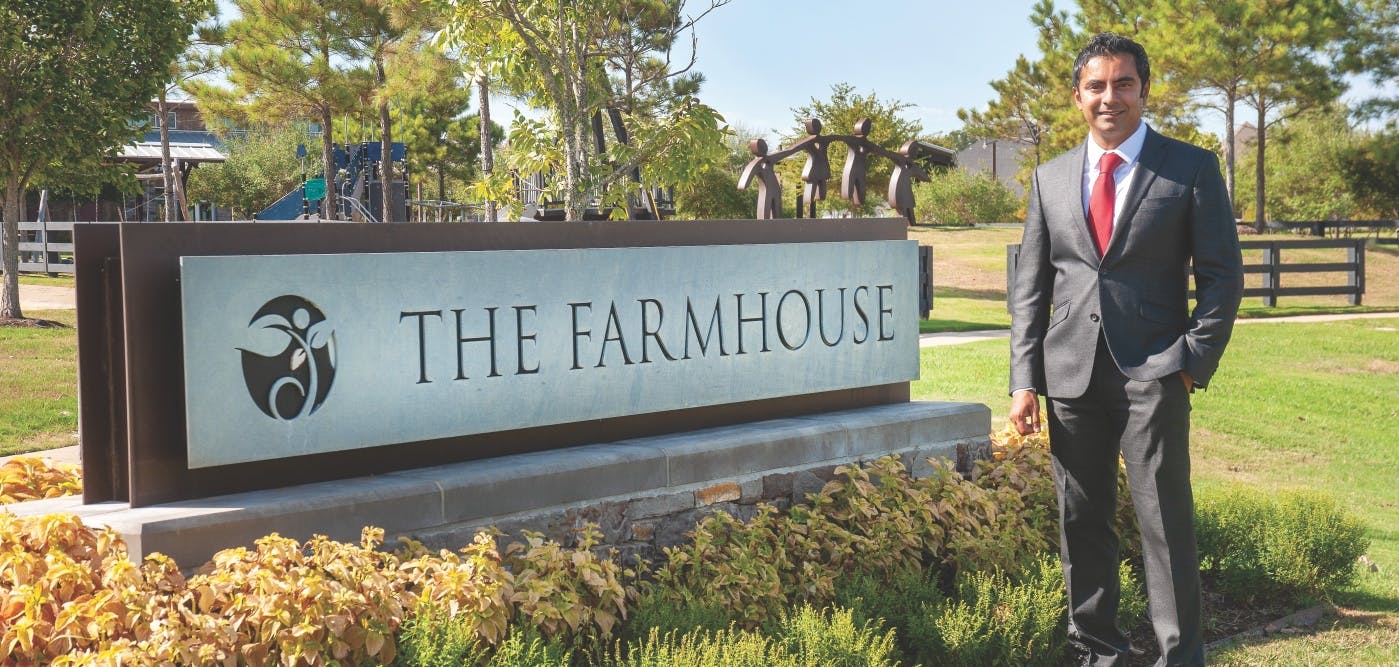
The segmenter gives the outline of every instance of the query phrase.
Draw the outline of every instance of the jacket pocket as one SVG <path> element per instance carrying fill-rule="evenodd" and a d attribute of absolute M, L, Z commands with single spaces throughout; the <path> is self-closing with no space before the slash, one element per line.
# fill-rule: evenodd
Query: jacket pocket
<path fill-rule="evenodd" d="M 1070 301 L 1066 300 L 1053 306 L 1050 315 L 1050 320 L 1047 329 L 1051 329 L 1066 319 L 1068 315 L 1070 307 Z"/>
<path fill-rule="evenodd" d="M 1164 324 L 1174 324 L 1179 318 L 1172 308 L 1152 303 L 1144 302 L 1140 304 L 1139 313 L 1145 319 Z"/>

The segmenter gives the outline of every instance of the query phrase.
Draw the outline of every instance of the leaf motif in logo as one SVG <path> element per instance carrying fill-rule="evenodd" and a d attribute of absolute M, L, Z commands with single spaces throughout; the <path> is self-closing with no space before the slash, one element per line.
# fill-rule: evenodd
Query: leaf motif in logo
<path fill-rule="evenodd" d="M 308 344 L 312 350 L 324 347 L 328 342 L 329 336 L 333 333 L 333 329 L 329 319 L 322 319 L 309 327 L 307 335 Z"/>
<path fill-rule="evenodd" d="M 245 345 L 239 349 L 264 357 L 276 357 L 286 350 L 291 340 L 287 330 L 272 326 L 250 328 L 244 337 Z"/>
<path fill-rule="evenodd" d="M 290 370 L 294 371 L 300 367 L 306 362 L 307 354 L 303 348 L 299 347 L 293 351 L 290 363 Z"/>
<path fill-rule="evenodd" d="M 276 313 L 267 313 L 255 319 L 249 323 L 249 328 L 256 329 L 275 328 L 292 329 L 291 322 L 285 317 Z"/>

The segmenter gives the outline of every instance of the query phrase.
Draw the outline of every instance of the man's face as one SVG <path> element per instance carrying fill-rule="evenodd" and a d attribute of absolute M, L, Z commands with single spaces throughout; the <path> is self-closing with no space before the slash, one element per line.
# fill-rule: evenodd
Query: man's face
<path fill-rule="evenodd" d="M 1137 129 L 1142 113 L 1142 105 L 1147 96 L 1149 86 L 1139 78 L 1134 57 L 1130 54 L 1116 53 L 1090 58 L 1082 69 L 1078 83 L 1073 92 L 1075 103 L 1089 125 L 1091 137 L 1104 149 L 1116 148 Z"/>

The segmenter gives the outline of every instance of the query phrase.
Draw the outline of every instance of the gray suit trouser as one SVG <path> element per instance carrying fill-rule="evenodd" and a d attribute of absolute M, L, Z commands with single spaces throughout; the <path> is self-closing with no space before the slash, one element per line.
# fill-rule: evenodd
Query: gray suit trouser
<path fill-rule="evenodd" d="M 1142 536 L 1147 591 L 1153 624 L 1163 657 L 1158 665 L 1204 665 L 1202 615 L 1188 448 L 1190 406 L 1188 392 L 1177 374 L 1147 382 L 1132 381 L 1120 372 L 1100 335 L 1090 384 L 1083 397 L 1047 400 L 1055 483 L 1060 505 L 1060 548 L 1069 599 L 1069 629 L 1071 640 L 1090 652 L 1089 665 L 1126 666 L 1129 643 L 1116 621 L 1119 601 L 1119 537 L 1114 529 L 1119 451 L 1124 461 Z"/>

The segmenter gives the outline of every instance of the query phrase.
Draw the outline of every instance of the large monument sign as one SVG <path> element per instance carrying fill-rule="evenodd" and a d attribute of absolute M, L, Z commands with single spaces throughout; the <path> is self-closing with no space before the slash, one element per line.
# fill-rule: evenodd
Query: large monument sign
<path fill-rule="evenodd" d="M 127 500 L 133 507 L 577 445 L 908 401 L 908 382 L 918 376 L 919 259 L 903 220 L 858 220 L 556 223 L 447 225 L 251 224 L 229 225 L 79 225 L 75 237 L 78 269 L 80 404 L 86 502 Z"/>
<path fill-rule="evenodd" d="M 517 250 L 363 254 L 187 256 L 179 260 L 188 466 L 202 468 L 863 387 L 917 379 L 918 246 L 911 240 L 712 246 Z"/>

